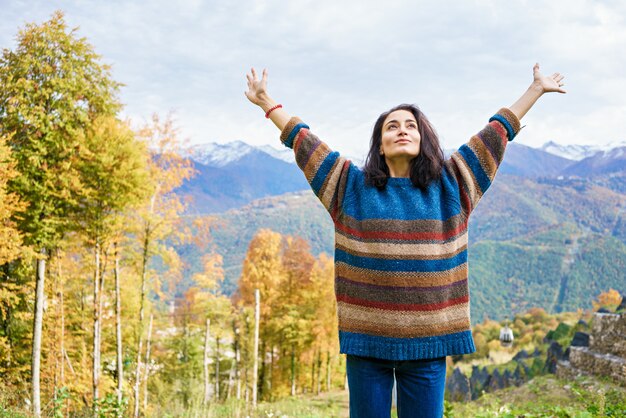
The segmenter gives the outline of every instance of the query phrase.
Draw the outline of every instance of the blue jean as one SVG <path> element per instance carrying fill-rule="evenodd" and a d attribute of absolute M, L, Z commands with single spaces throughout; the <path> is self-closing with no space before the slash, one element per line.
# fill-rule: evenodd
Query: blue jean
<path fill-rule="evenodd" d="M 350 401 L 350 418 L 383 418 L 390 417 L 392 401 L 392 392 L 395 374 L 397 389 L 397 406 L 398 418 L 442 418 L 443 410 L 446 370 L 446 357 L 420 360 L 395 361 L 348 355 L 347 360 L 347 372 Z"/>

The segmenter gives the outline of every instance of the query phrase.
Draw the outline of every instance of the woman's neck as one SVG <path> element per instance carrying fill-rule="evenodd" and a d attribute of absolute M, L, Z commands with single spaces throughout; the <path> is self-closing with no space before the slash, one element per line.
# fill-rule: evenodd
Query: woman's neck
<path fill-rule="evenodd" d="M 395 159 L 391 160 L 386 158 L 386 162 L 390 173 L 390 177 L 404 177 L 406 178 L 410 177 L 410 160 L 406 159 Z"/>

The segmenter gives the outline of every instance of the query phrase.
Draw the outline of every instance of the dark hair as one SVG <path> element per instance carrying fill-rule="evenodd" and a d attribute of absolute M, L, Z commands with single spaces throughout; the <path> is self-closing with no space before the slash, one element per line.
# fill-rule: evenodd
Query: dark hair
<path fill-rule="evenodd" d="M 382 140 L 382 129 L 384 121 L 390 113 L 399 110 L 405 110 L 411 112 L 416 120 L 421 138 L 420 151 L 417 157 L 413 158 L 410 163 L 410 178 L 413 185 L 422 189 L 426 188 L 430 182 L 440 178 L 444 160 L 444 155 L 440 145 L 438 135 L 424 114 L 417 106 L 409 104 L 401 104 L 381 114 L 375 123 L 371 139 L 369 151 L 363 168 L 367 184 L 375 186 L 380 189 L 384 188 L 390 175 L 384 156 L 379 153 Z"/>

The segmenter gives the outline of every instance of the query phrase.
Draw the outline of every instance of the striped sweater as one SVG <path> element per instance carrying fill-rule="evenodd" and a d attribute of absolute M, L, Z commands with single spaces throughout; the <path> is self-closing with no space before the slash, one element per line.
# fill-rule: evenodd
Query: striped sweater
<path fill-rule="evenodd" d="M 299 118 L 293 117 L 281 132 L 281 142 L 294 150 L 296 160 L 314 192 L 331 215 L 335 226 L 335 285 L 341 353 L 392 360 L 410 360 L 471 353 L 475 351 L 470 322 L 470 301 L 468 283 L 468 217 L 493 180 L 509 140 L 513 139 L 520 128 L 519 119 L 509 110 L 504 108 L 491 118 L 487 126 L 445 161 L 440 180 L 431 182 L 425 190 L 414 187 L 409 178 L 389 178 L 384 190 L 365 184 L 365 174 L 352 163 L 331 150 Z"/>

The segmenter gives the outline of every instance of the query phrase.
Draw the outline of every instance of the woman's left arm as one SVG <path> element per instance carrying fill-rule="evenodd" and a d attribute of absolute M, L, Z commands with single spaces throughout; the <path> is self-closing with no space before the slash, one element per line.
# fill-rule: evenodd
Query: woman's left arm
<path fill-rule="evenodd" d="M 549 92 L 565 93 L 562 81 L 564 77 L 559 73 L 555 73 L 551 76 L 543 76 L 539 70 L 539 63 L 533 67 L 533 81 L 525 93 L 509 108 L 502 108 L 491 118 L 487 126 L 471 138 L 469 142 L 458 149 L 445 163 L 448 172 L 453 175 L 458 186 L 460 200 L 463 212 L 469 215 L 490 186 L 503 159 L 508 142 L 512 141 L 521 128 L 520 120 L 543 94 Z"/>

